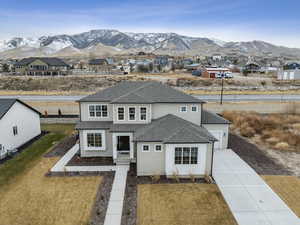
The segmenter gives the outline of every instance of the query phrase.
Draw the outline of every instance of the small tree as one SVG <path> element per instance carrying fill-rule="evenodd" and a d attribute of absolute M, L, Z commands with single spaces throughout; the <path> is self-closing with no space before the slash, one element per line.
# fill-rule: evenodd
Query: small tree
<path fill-rule="evenodd" d="M 61 117 L 62 115 L 61 109 L 58 109 L 58 116 Z"/>
<path fill-rule="evenodd" d="M 2 65 L 2 71 L 5 72 L 10 72 L 10 70 L 9 65 L 5 63 L 5 64 Z"/>

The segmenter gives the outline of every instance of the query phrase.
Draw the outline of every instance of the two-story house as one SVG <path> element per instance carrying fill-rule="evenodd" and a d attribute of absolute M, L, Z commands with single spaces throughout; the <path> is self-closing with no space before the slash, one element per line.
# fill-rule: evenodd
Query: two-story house
<path fill-rule="evenodd" d="M 204 101 L 157 82 L 149 81 L 130 82 L 126 81 L 79 100 L 80 110 L 80 122 L 76 125 L 80 138 L 80 151 L 81 157 L 112 157 L 115 163 L 136 162 L 137 175 L 164 175 L 171 176 L 175 174 L 182 176 L 195 175 L 200 176 L 211 175 L 214 149 L 227 149 L 228 135 L 228 122 L 219 116 L 203 109 Z"/>
<path fill-rule="evenodd" d="M 69 66 L 68 64 L 67 64 L 62 60 L 58 58 L 52 57 L 31 57 L 29 58 L 25 58 L 19 61 L 15 64 L 14 69 L 16 73 L 21 75 L 42 76 L 49 76 L 66 75 L 68 74 Z"/>

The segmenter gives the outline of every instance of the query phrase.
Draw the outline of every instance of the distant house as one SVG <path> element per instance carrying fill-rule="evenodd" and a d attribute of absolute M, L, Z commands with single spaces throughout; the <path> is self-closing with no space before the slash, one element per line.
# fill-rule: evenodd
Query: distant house
<path fill-rule="evenodd" d="M 202 77 L 209 78 L 216 78 L 219 73 L 227 73 L 231 71 L 227 68 L 217 67 L 207 67 L 209 68 L 205 68 L 201 70 Z"/>
<path fill-rule="evenodd" d="M 13 151 L 37 136 L 41 134 L 40 121 L 40 114 L 39 112 L 18 99 L 0 99 L 0 159 L 5 157 L 8 152 Z"/>
<path fill-rule="evenodd" d="M 193 64 L 185 65 L 184 67 L 187 71 L 191 71 L 198 70 L 201 65 L 199 63 L 195 63 Z"/>
<path fill-rule="evenodd" d="M 261 67 L 258 63 L 254 62 L 253 58 L 251 57 L 249 57 L 249 59 L 247 63 L 245 65 L 243 69 L 244 72 L 251 73 L 256 73 L 261 72 Z"/>
<path fill-rule="evenodd" d="M 279 70 L 277 74 L 277 79 L 280 80 L 299 80 L 300 78 L 300 69 L 293 69 L 289 70 Z"/>
<path fill-rule="evenodd" d="M 169 58 L 166 56 L 157 56 L 154 60 L 154 65 L 158 65 L 165 66 L 169 63 Z"/>
<path fill-rule="evenodd" d="M 16 74 L 34 76 L 49 76 L 66 75 L 68 74 L 69 66 L 68 64 L 67 64 L 61 59 L 53 57 L 45 58 L 47 57 L 32 57 L 28 58 L 25 58 L 15 63 L 14 68 Z"/>
<path fill-rule="evenodd" d="M 283 66 L 283 70 L 293 70 L 300 69 L 300 64 L 296 62 L 289 62 L 291 63 L 287 63 Z"/>
<path fill-rule="evenodd" d="M 91 71 L 98 73 L 107 73 L 107 74 L 111 73 L 112 68 L 112 64 L 111 66 L 106 59 L 100 58 L 98 59 L 93 59 L 88 62 L 88 70 Z"/>

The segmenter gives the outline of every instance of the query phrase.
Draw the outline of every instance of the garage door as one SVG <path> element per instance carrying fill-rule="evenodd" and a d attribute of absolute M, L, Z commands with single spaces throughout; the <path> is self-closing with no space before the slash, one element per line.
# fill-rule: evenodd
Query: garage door
<path fill-rule="evenodd" d="M 222 133 L 224 132 L 220 131 L 210 131 L 211 134 L 217 139 L 218 139 L 217 143 L 216 141 L 214 145 L 215 149 L 221 149 L 222 147 L 222 143 L 223 139 L 222 141 L 223 136 Z"/>

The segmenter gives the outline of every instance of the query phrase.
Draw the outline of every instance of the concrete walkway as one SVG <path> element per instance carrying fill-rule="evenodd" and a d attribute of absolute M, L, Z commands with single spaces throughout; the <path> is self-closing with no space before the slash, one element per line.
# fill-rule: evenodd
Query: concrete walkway
<path fill-rule="evenodd" d="M 129 169 L 129 165 L 111 166 L 66 166 L 71 159 L 79 150 L 79 146 L 80 145 L 76 144 L 57 162 L 51 170 L 51 172 L 94 172 L 111 171 L 115 171 L 115 175 L 113 183 L 107 210 L 105 218 L 104 225 L 120 225 L 121 223 L 122 214 L 124 198 L 126 186 L 127 174 Z"/>
<path fill-rule="evenodd" d="M 239 225 L 300 225 L 300 220 L 294 213 L 281 199 L 264 181 L 254 170 L 235 153 L 231 150 L 217 150 L 214 155 L 214 161 L 213 176 L 227 203 Z"/>

